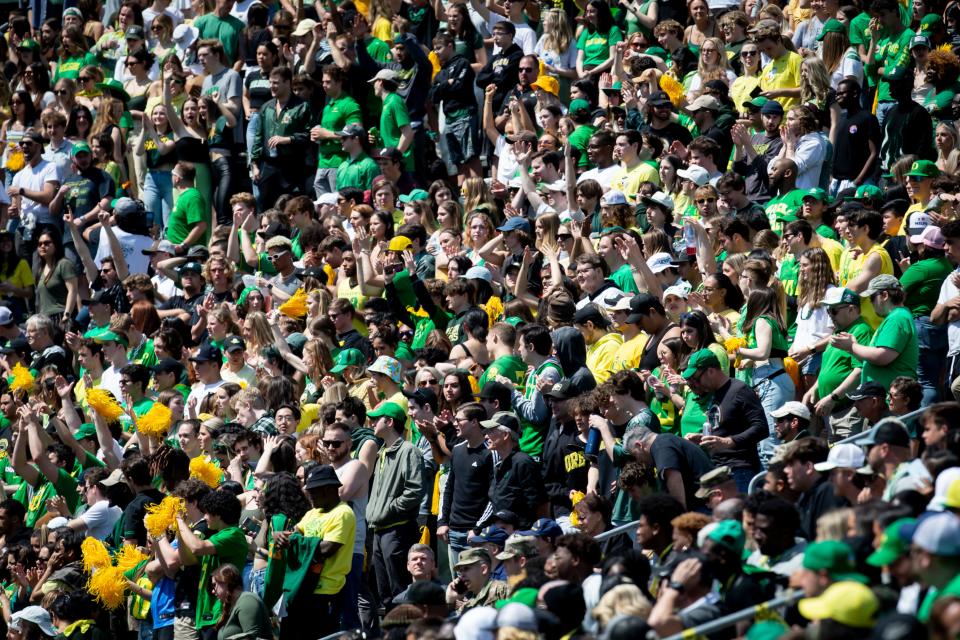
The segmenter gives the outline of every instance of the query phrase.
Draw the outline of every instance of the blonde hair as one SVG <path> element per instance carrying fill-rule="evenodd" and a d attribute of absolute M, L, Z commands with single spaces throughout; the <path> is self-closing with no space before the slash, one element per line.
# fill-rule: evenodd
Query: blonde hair
<path fill-rule="evenodd" d="M 847 35 L 845 31 L 831 32 L 823 35 L 821 53 L 823 62 L 829 74 L 833 73 L 841 63 L 850 45 Z"/>
<path fill-rule="evenodd" d="M 542 237 L 537 247 L 539 249 L 541 245 L 552 246 L 557 246 L 558 242 L 557 236 L 560 228 L 560 219 L 558 214 L 554 213 L 545 213 L 537 218 L 536 222 L 540 223 L 543 230 Z"/>
<path fill-rule="evenodd" d="M 101 98 L 101 102 L 95 119 L 90 130 L 90 138 L 104 132 L 110 125 L 119 126 L 119 120 L 114 114 L 114 106 L 121 104 L 119 100 L 105 95 Z"/>
<path fill-rule="evenodd" d="M 714 37 L 707 37 L 700 46 L 700 54 L 698 57 L 698 72 L 701 82 L 701 87 L 704 87 L 707 82 L 713 80 L 720 80 L 727 84 L 728 82 L 727 71 L 729 68 L 728 60 L 723 42 L 720 38 Z M 703 47 L 709 43 L 712 44 L 717 48 L 718 58 L 718 62 L 716 66 L 708 68 L 704 62 Z"/>
<path fill-rule="evenodd" d="M 464 204 L 464 210 L 471 212 L 483 204 L 488 204 L 492 206 L 495 200 L 489 187 L 483 179 L 478 177 L 472 177 L 466 179 L 463 184 Z"/>
<path fill-rule="evenodd" d="M 247 347 L 254 352 L 273 343 L 273 333 L 266 315 L 262 312 L 256 311 L 247 314 L 245 321 L 251 322 L 251 338 L 248 342 Z"/>
<path fill-rule="evenodd" d="M 813 103 L 818 108 L 826 108 L 828 92 L 831 88 L 830 75 L 823 61 L 812 54 L 802 60 L 801 69 L 807 69 L 806 77 L 801 76 L 801 100 L 805 103 Z"/>
<path fill-rule="evenodd" d="M 610 621 L 616 616 L 622 614 L 638 617 L 644 620 L 648 618 L 653 606 L 636 585 L 630 584 L 620 584 L 606 592 L 592 611 L 592 615 L 597 621 L 601 628 L 605 628 Z"/>
<path fill-rule="evenodd" d="M 571 29 L 565 12 L 561 9 L 549 9 L 543 15 L 543 35 L 542 48 L 547 51 L 561 55 L 567 51 L 573 39 L 573 33 Z"/>
<path fill-rule="evenodd" d="M 831 540 L 837 541 L 844 540 L 847 536 L 849 518 L 853 511 L 851 508 L 834 509 L 818 518 L 816 526 L 816 541 L 819 542 Z"/>
<path fill-rule="evenodd" d="M 960 167 L 960 136 L 955 126 L 947 122 L 940 122 L 934 131 L 943 130 L 952 138 L 952 147 L 946 156 L 942 156 L 938 148 L 938 162 L 941 166 L 941 170 L 946 174 L 955 175 Z"/>

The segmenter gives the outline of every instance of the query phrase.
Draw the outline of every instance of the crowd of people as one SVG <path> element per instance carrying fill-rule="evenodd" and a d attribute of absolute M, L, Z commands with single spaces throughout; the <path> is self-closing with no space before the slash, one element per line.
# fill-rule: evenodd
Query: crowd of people
<path fill-rule="evenodd" d="M 951 640 L 960 637 L 960 198 L 960 4 L 955 0 L 617 0 L 297 0 L 32 0 L 4 10 L 0 56 L 0 614 L 9 640 L 316 640 L 330 636 L 473 640 L 668 638 Z M 746 610 L 736 621 L 701 634 L 700 625 Z"/>

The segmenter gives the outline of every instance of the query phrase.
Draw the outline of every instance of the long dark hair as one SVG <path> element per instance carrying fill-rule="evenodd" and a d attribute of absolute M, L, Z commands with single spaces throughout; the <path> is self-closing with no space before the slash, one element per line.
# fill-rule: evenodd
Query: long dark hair
<path fill-rule="evenodd" d="M 469 379 L 469 373 L 462 369 L 456 369 L 443 376 L 444 382 L 447 377 L 453 376 L 457 378 L 460 389 L 459 396 L 451 402 L 447 401 L 445 395 L 441 392 L 439 400 L 439 404 L 440 410 L 449 409 L 453 414 L 459 406 L 465 403 L 474 401 L 472 389 Z"/>
<path fill-rule="evenodd" d="M 459 34 L 454 32 L 448 28 L 447 31 L 456 37 L 460 37 L 461 40 L 468 42 L 475 40 L 474 35 L 478 34 L 476 28 L 471 19 L 465 4 L 458 3 L 454 3 L 450 5 L 456 11 L 461 12 L 462 16 L 462 28 Z"/>
<path fill-rule="evenodd" d="M 732 281 L 726 274 L 719 272 L 711 276 L 716 280 L 718 287 L 722 289 L 724 293 L 724 303 L 728 308 L 738 310 L 745 304 L 745 298 L 741 289 L 736 285 Z"/>
<path fill-rule="evenodd" d="M 702 311 L 697 310 L 687 313 L 680 314 L 680 328 L 689 327 L 697 331 L 698 341 L 694 347 L 689 347 L 684 341 L 683 351 L 687 353 L 705 348 L 717 341 L 713 331 L 710 326 L 708 318 Z"/>
<path fill-rule="evenodd" d="M 28 127 L 32 127 L 36 122 L 38 115 L 36 107 L 29 93 L 25 90 L 19 90 L 14 92 L 13 96 L 19 98 L 24 105 L 24 126 Z M 16 115 L 14 112 L 8 121 L 8 126 L 13 125 L 16 121 Z"/>
<path fill-rule="evenodd" d="M 18 265 L 23 258 L 17 252 L 16 242 L 14 240 L 13 242 L 11 251 L 5 254 L 0 253 L 0 273 L 5 274 L 7 278 L 12 277 Z M 0 241 L 1 243 L 4 237 L 0 234 Z M 12 236 L 9 237 L 13 240 Z"/>
<path fill-rule="evenodd" d="M 595 33 L 608 34 L 614 25 L 614 21 L 610 7 L 604 0 L 591 0 L 587 6 L 593 6 L 597 12 L 597 24 Z M 592 32 L 591 25 L 586 24 L 586 28 Z"/>
<path fill-rule="evenodd" d="M 76 104 L 71 110 L 65 131 L 65 137 L 72 138 L 78 137 L 80 135 L 77 127 L 76 120 L 78 114 L 82 114 L 86 116 L 88 123 L 88 127 L 92 129 L 93 121 L 93 115 L 89 108 L 81 104 Z"/>
<path fill-rule="evenodd" d="M 55 264 L 65 257 L 64 246 L 62 240 L 62 235 L 58 233 L 54 227 L 48 225 L 43 227 L 37 237 L 38 242 L 43 236 L 47 236 L 53 243 L 54 249 L 54 255 L 53 264 Z"/>
<path fill-rule="evenodd" d="M 744 332 L 749 332 L 758 318 L 765 315 L 774 319 L 780 331 L 785 333 L 786 329 L 785 323 L 778 299 L 777 291 L 769 287 L 762 286 L 752 289 L 747 300 L 747 307 L 743 324 Z"/>

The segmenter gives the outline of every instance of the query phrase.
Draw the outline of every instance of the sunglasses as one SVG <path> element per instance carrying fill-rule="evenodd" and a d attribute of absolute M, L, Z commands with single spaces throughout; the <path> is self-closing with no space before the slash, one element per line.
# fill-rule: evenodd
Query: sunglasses
<path fill-rule="evenodd" d="M 68 91 L 64 89 L 60 89 L 58 90 L 54 90 L 55 95 L 65 95 L 69 92 Z"/>
<path fill-rule="evenodd" d="M 741 56 L 753 56 L 758 55 L 759 51 L 747 51 L 743 50 L 745 51 L 741 51 Z"/>
<path fill-rule="evenodd" d="M 332 440 L 322 440 L 323 446 L 327 448 L 339 448 L 346 441 Z"/>
<path fill-rule="evenodd" d="M 570 240 L 574 237 L 570 234 L 558 234 L 557 236 L 558 240 L 563 241 Z"/>
<path fill-rule="evenodd" d="M 425 387 L 438 384 L 438 380 L 434 379 L 424 379 L 419 382 L 419 386 L 421 387 Z"/>
<path fill-rule="evenodd" d="M 275 261 L 287 253 L 288 252 L 284 251 L 271 255 L 269 255 L 268 258 L 271 262 Z"/>
<path fill-rule="evenodd" d="M 708 204 L 716 202 L 717 199 L 712 197 L 708 197 L 710 198 L 704 198 L 698 199 L 696 200 L 696 204 Z"/>

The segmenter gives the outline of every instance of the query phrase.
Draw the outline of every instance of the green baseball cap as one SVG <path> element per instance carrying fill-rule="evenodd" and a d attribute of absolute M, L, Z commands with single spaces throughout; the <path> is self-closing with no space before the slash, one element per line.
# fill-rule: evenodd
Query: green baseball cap
<path fill-rule="evenodd" d="M 402 203 L 406 204 L 414 201 L 425 200 L 429 199 L 429 193 L 422 189 L 413 189 L 410 193 L 399 196 L 398 200 Z"/>
<path fill-rule="evenodd" d="M 825 190 L 821 188 L 812 188 L 803 193 L 802 200 L 810 197 L 814 198 L 824 203 L 829 203 L 829 198 Z"/>
<path fill-rule="evenodd" d="M 108 342 L 116 342 L 125 346 L 129 346 L 129 340 L 124 336 L 116 333 L 107 328 L 106 328 L 91 336 L 94 341 L 99 343 Z"/>
<path fill-rule="evenodd" d="M 700 349 L 692 354 L 689 359 L 686 368 L 682 373 L 683 378 L 688 379 L 695 375 L 701 369 L 709 367 L 720 367 L 719 361 L 716 355 L 708 349 Z"/>
<path fill-rule="evenodd" d="M 769 102 L 769 99 L 763 96 L 756 96 L 750 100 L 743 103 L 743 107 L 752 107 L 759 110 L 767 103 Z"/>
<path fill-rule="evenodd" d="M 569 113 L 574 113 L 580 110 L 590 110 L 590 104 L 587 100 L 579 99 L 575 99 L 570 103 L 569 108 Z"/>
<path fill-rule="evenodd" d="M 837 306 L 846 304 L 857 305 L 859 306 L 861 302 L 859 295 L 853 291 L 849 289 L 841 287 L 832 287 L 825 292 L 824 297 L 821 301 L 824 306 Z"/>
<path fill-rule="evenodd" d="M 482 562 L 492 566 L 493 562 L 491 555 L 487 549 L 480 547 L 473 547 L 465 550 L 459 554 L 457 563 L 453 567 L 455 571 L 459 571 L 464 568 L 475 563 Z"/>
<path fill-rule="evenodd" d="M 645 54 L 662 58 L 666 58 L 668 54 L 662 47 L 654 46 L 652 47 L 648 47 L 644 52 Z"/>
<path fill-rule="evenodd" d="M 936 14 L 927 14 L 920 20 L 919 32 L 925 35 L 933 31 L 943 27 L 943 20 L 941 16 Z"/>
<path fill-rule="evenodd" d="M 399 404 L 392 402 L 383 402 L 378 406 L 367 414 L 369 418 L 388 417 L 400 421 L 405 421 L 407 416 L 405 411 Z"/>
<path fill-rule="evenodd" d="M 883 190 L 874 185 L 861 185 L 856 189 L 854 197 L 855 200 L 860 200 L 869 198 L 872 199 L 883 199 Z"/>
<path fill-rule="evenodd" d="M 739 555 L 743 552 L 746 538 L 744 530 L 740 522 L 733 520 L 722 520 L 709 532 L 707 538 Z"/>
<path fill-rule="evenodd" d="M 92 152 L 91 148 L 87 142 L 83 141 L 73 143 L 71 152 L 71 156 L 75 157 L 81 153 L 86 153 L 91 154 Z"/>
<path fill-rule="evenodd" d="M 917 160 L 912 163 L 909 173 L 904 174 L 908 177 L 916 177 L 924 179 L 929 178 L 934 178 L 940 176 L 940 170 L 933 161 L 925 160 Z"/>
<path fill-rule="evenodd" d="M 787 633 L 789 629 L 784 623 L 774 620 L 766 620 L 754 623 L 747 632 L 745 636 L 745 640 L 777 640 Z"/>
<path fill-rule="evenodd" d="M 84 439 L 97 438 L 96 426 L 92 423 L 82 423 L 74 434 L 74 438 L 79 441 Z"/>
<path fill-rule="evenodd" d="M 879 547 L 866 559 L 867 564 L 876 567 L 881 567 L 889 565 L 908 554 L 910 550 L 910 539 L 903 535 L 902 531 L 905 526 L 914 524 L 917 520 L 913 518 L 901 518 L 888 525 L 884 530 Z"/>
<path fill-rule="evenodd" d="M 622 82 L 617 81 L 612 83 L 610 87 L 606 87 L 602 89 L 605 92 L 619 93 L 622 89 Z"/>
<path fill-rule="evenodd" d="M 41 48 L 39 43 L 34 39 L 29 38 L 22 40 L 18 47 L 19 49 L 38 50 Z"/>
<path fill-rule="evenodd" d="M 538 589 L 531 587 L 525 587 L 516 590 L 510 598 L 496 601 L 495 608 L 500 609 L 511 603 L 517 603 L 522 604 L 531 608 L 535 608 L 538 594 Z"/>
<path fill-rule="evenodd" d="M 835 18 L 831 18 L 825 22 L 822 27 L 820 33 L 817 38 L 818 41 L 822 41 L 827 33 L 844 33 L 846 30 L 841 22 Z"/>
<path fill-rule="evenodd" d="M 348 348 L 340 351 L 337 356 L 334 365 L 330 371 L 333 374 L 338 374 L 343 372 L 347 367 L 354 366 L 362 366 L 366 363 L 366 359 L 364 355 L 360 350 L 353 348 Z"/>
<path fill-rule="evenodd" d="M 830 540 L 810 543 L 805 549 L 802 564 L 804 568 L 813 571 L 826 571 L 833 580 L 840 581 L 853 581 L 868 584 L 869 580 L 866 576 L 856 571 L 853 551 L 847 543 Z"/>

